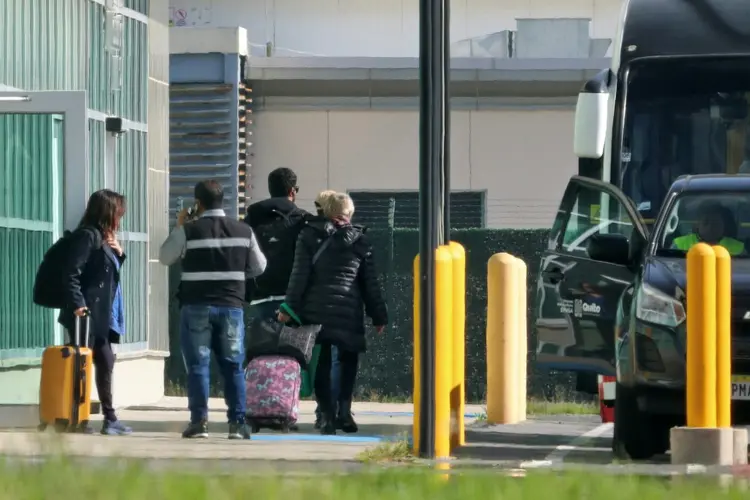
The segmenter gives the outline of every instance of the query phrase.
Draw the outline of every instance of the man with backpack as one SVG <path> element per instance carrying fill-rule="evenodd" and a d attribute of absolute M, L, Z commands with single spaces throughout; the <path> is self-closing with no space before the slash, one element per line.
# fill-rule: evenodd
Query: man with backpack
<path fill-rule="evenodd" d="M 268 186 L 270 198 L 252 204 L 248 207 L 245 222 L 253 229 L 261 249 L 267 260 L 267 266 L 265 272 L 248 285 L 248 301 L 251 307 L 248 314 L 252 319 L 274 317 L 279 306 L 284 301 L 287 286 L 293 265 L 296 241 L 300 231 L 311 214 L 297 207 L 295 203 L 299 188 L 296 175 L 291 169 L 282 167 L 274 170 L 268 175 Z"/>

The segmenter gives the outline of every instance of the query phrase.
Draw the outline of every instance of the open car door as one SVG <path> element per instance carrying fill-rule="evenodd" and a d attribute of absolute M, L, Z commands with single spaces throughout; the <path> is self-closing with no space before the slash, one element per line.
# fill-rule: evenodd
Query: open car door
<path fill-rule="evenodd" d="M 592 374 L 614 375 L 614 332 L 618 305 L 622 292 L 634 281 L 636 267 L 629 260 L 629 248 L 633 238 L 647 238 L 647 230 L 632 202 L 625 194 L 613 185 L 589 178 L 576 176 L 570 179 L 554 222 L 541 262 L 536 291 L 535 325 L 537 333 L 537 361 L 542 367 Z M 606 240 L 619 250 L 619 256 L 610 254 L 605 262 L 597 244 Z"/>

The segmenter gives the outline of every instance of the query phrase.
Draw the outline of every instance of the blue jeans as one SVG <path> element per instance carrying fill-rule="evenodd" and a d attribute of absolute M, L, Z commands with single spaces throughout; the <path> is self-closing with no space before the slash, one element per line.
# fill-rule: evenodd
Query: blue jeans
<path fill-rule="evenodd" d="M 207 420 L 208 414 L 209 379 L 210 356 L 213 351 L 224 381 L 224 390 L 228 421 L 232 423 L 244 423 L 246 408 L 246 391 L 243 368 L 245 355 L 244 346 L 244 335 L 245 331 L 243 309 L 234 307 L 219 307 L 199 305 L 186 305 L 181 308 L 180 329 L 182 352 L 187 374 L 188 405 L 193 423 Z"/>

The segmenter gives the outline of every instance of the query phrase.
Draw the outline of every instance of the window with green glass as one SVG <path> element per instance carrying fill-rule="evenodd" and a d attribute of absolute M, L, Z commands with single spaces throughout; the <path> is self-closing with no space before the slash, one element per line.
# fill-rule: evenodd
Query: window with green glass
<path fill-rule="evenodd" d="M 41 353 L 41 349 L 55 342 L 56 326 L 54 311 L 36 306 L 32 299 L 35 274 L 45 252 L 59 236 L 61 229 L 63 178 L 63 117 L 58 115 L 0 114 L 0 184 L 2 191 L 0 202 L 0 310 L 0 360 L 37 357 Z"/>

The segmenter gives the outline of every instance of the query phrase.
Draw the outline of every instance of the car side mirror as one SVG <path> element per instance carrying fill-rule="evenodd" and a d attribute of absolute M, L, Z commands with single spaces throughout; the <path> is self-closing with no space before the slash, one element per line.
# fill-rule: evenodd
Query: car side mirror
<path fill-rule="evenodd" d="M 588 239 L 587 246 L 587 252 L 590 259 L 620 265 L 629 265 L 631 261 L 630 256 L 630 243 L 627 237 L 620 234 L 597 234 Z"/>
<path fill-rule="evenodd" d="M 604 152 L 608 126 L 609 97 L 608 86 L 612 75 L 610 70 L 603 70 L 585 83 L 584 87 L 578 96 L 575 114 L 574 127 L 574 153 L 579 158 L 601 158 Z"/>

